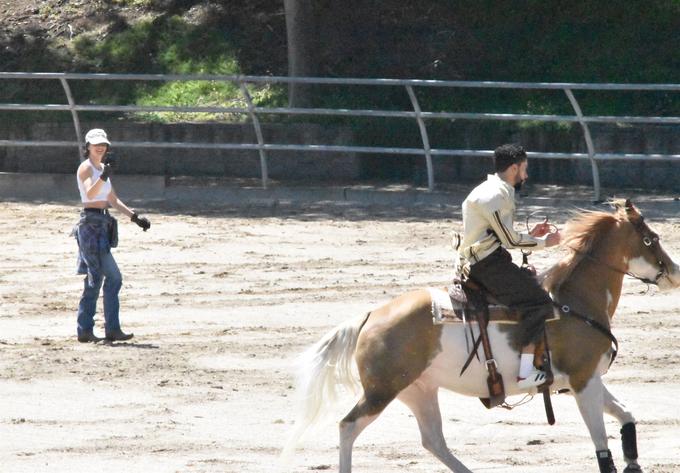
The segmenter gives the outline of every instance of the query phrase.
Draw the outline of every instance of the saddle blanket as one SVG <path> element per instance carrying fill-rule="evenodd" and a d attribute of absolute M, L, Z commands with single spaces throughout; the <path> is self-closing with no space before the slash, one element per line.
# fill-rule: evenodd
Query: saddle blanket
<path fill-rule="evenodd" d="M 475 309 L 468 306 L 463 297 L 454 297 L 458 292 L 457 288 L 431 288 L 427 288 L 431 297 L 431 312 L 434 325 L 435 324 L 468 323 L 476 323 L 476 317 L 472 316 L 466 318 L 466 310 L 468 314 Z M 492 323 L 499 323 L 516 324 L 520 322 L 519 314 L 516 310 L 512 310 L 507 306 L 495 304 L 489 304 L 489 321 Z M 559 314 L 555 313 L 554 317 L 547 320 L 547 322 L 559 319 Z"/>

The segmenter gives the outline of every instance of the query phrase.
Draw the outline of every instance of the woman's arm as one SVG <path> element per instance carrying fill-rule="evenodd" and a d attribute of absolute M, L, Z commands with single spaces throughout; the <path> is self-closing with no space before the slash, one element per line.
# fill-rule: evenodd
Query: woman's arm
<path fill-rule="evenodd" d="M 141 217 L 133 210 L 128 207 L 120 200 L 112 186 L 112 189 L 108 197 L 108 201 L 110 205 L 129 217 L 132 221 L 145 231 L 149 229 L 151 225 L 150 221 L 146 217 Z"/>
<path fill-rule="evenodd" d="M 113 185 L 111 191 L 109 194 L 107 200 L 111 206 L 127 216 L 131 218 L 134 214 L 134 211 L 127 206 L 124 202 L 119 199 L 113 187 Z"/>
<path fill-rule="evenodd" d="M 92 174 L 92 170 L 90 166 L 81 166 L 78 171 L 78 179 L 83 183 L 86 190 L 86 195 L 88 199 L 93 199 L 99 192 L 104 183 L 101 179 L 96 179 L 93 183 Z"/>

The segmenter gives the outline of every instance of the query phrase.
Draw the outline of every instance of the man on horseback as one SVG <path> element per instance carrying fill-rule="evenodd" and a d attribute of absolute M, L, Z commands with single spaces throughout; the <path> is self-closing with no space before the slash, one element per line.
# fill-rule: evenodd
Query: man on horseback
<path fill-rule="evenodd" d="M 521 389 L 542 385 L 547 375 L 533 366 L 535 345 L 541 341 L 544 331 L 545 319 L 553 315 L 552 300 L 533 275 L 514 264 L 507 249 L 516 248 L 528 250 L 536 250 L 560 244 L 559 231 L 551 232 L 551 226 L 546 222 L 536 225 L 528 234 L 514 231 L 515 193 L 528 178 L 528 162 L 525 150 L 517 144 L 504 144 L 494 151 L 495 174 L 490 175 L 467 196 L 462 206 L 464 233 L 458 249 L 460 254 L 470 265 L 469 278 L 491 294 L 500 302 L 519 311 L 521 319 L 517 342 L 521 349 L 520 368 L 518 376 L 518 384 Z"/>

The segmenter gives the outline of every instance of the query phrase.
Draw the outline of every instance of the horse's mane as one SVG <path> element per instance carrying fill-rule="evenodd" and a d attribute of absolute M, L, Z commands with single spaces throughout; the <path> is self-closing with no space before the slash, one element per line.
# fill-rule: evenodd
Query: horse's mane
<path fill-rule="evenodd" d="M 560 285 L 570 276 L 578 264 L 584 257 L 609 231 L 619 220 L 627 218 L 625 211 L 620 208 L 613 214 L 605 212 L 582 210 L 576 214 L 567 224 L 564 231 L 561 244 L 570 251 L 568 255 L 541 275 L 542 284 L 547 291 L 554 293 L 558 290 Z"/>

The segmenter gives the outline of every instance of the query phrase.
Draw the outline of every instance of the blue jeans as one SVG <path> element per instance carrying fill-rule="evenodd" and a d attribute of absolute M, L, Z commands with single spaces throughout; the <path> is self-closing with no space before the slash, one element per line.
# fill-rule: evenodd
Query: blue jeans
<path fill-rule="evenodd" d="M 120 329 L 119 314 L 119 298 L 118 294 L 122 285 L 122 276 L 115 260 L 110 252 L 100 255 L 101 271 L 94 283 L 94 287 L 89 287 L 87 276 L 84 280 L 84 289 L 80 301 L 78 310 L 77 329 L 78 335 L 86 331 L 92 331 L 94 326 L 94 319 L 99 292 L 103 284 L 105 330 L 108 332 Z"/>

